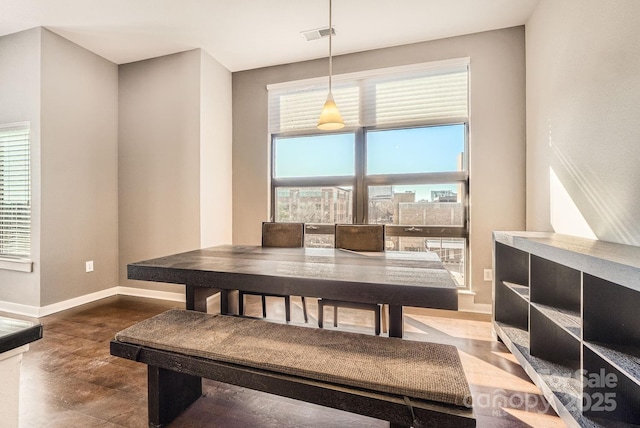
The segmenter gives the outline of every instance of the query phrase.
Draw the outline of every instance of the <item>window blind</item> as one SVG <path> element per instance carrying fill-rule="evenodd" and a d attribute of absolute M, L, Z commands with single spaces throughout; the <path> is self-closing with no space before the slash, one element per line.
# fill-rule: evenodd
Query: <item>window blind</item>
<path fill-rule="evenodd" d="M 466 69 L 462 70 L 450 70 L 434 74 L 424 74 L 397 76 L 392 78 L 374 79 L 364 82 L 364 93 L 365 103 L 363 125 L 368 126 L 409 122 L 457 120 L 468 116 L 468 95 L 467 84 L 468 78 Z"/>
<path fill-rule="evenodd" d="M 269 128 L 271 133 L 277 133 L 291 131 L 316 129 L 321 110 L 327 97 L 328 85 L 319 84 L 300 88 L 293 87 L 282 90 L 270 91 L 269 96 Z M 347 82 L 339 84 L 334 82 L 332 90 L 335 101 L 339 108 L 346 126 L 359 126 L 359 88 L 353 83 Z"/>
<path fill-rule="evenodd" d="M 29 124 L 0 125 L 0 257 L 29 257 L 31 245 L 31 204 Z"/>
<path fill-rule="evenodd" d="M 365 77 L 345 78 L 339 75 L 334 76 L 333 92 L 335 100 L 347 127 L 388 125 L 410 123 L 441 123 L 465 121 L 468 117 L 468 62 L 439 68 L 428 64 L 422 69 L 413 68 L 409 71 L 391 72 L 380 70 L 378 74 L 368 71 Z M 320 111 L 327 95 L 328 87 L 327 82 L 311 84 L 303 82 L 297 86 L 294 81 L 291 85 L 269 89 L 269 132 L 273 134 L 294 131 L 315 130 Z"/>

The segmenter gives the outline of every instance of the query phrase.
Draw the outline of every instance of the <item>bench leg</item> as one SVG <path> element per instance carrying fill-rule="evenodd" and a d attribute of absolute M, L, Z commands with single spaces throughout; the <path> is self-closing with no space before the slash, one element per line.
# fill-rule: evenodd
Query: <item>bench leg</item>
<path fill-rule="evenodd" d="M 166 426 L 168 424 L 193 403 L 202 395 L 202 383 L 200 377 L 179 373 L 153 366 L 148 366 L 148 405 L 149 427 L 157 428 Z"/>

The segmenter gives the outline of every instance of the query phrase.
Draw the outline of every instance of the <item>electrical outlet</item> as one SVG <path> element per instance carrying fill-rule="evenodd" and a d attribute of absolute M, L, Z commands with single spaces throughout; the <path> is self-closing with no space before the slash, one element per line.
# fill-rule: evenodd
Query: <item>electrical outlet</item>
<path fill-rule="evenodd" d="M 487 281 L 492 281 L 493 277 L 492 273 L 492 269 L 484 269 L 484 280 Z"/>
<path fill-rule="evenodd" d="M 86 261 L 86 272 L 93 272 L 94 270 L 94 264 L 93 260 L 89 261 Z"/>

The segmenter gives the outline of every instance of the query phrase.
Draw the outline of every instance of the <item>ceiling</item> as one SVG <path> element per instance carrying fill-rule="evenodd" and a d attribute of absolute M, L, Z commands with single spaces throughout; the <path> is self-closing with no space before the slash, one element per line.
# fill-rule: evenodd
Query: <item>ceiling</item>
<path fill-rule="evenodd" d="M 329 52 L 327 39 L 306 42 L 300 33 L 307 30 L 328 27 L 328 0 L 0 0 L 0 36 L 39 26 L 43 26 L 117 64 L 121 64 L 201 47 L 232 72 L 323 57 Z M 333 53 L 337 55 L 521 25 L 525 23 L 539 0 L 333 0 L 333 23 L 336 33 L 333 43 Z"/>

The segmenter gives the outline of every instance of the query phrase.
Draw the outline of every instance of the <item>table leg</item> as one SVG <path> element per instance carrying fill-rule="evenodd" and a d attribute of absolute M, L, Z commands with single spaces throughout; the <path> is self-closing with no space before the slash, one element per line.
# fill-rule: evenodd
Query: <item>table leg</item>
<path fill-rule="evenodd" d="M 220 293 L 220 299 L 221 313 L 225 314 L 228 313 L 228 290 L 222 290 L 214 288 L 196 286 L 187 284 L 186 287 L 186 309 L 203 312 L 207 312 L 207 298 L 217 293 Z"/>
<path fill-rule="evenodd" d="M 187 283 L 185 292 L 186 300 L 186 310 L 195 310 L 195 291 L 197 287 L 190 285 L 188 285 Z"/>
<path fill-rule="evenodd" d="M 401 305 L 393 305 L 389 304 L 389 337 L 403 337 L 403 309 Z"/>
<path fill-rule="evenodd" d="M 224 289 L 223 290 L 219 290 L 220 294 L 220 313 L 223 314 L 229 314 L 229 303 L 230 295 L 228 291 L 229 290 Z"/>

